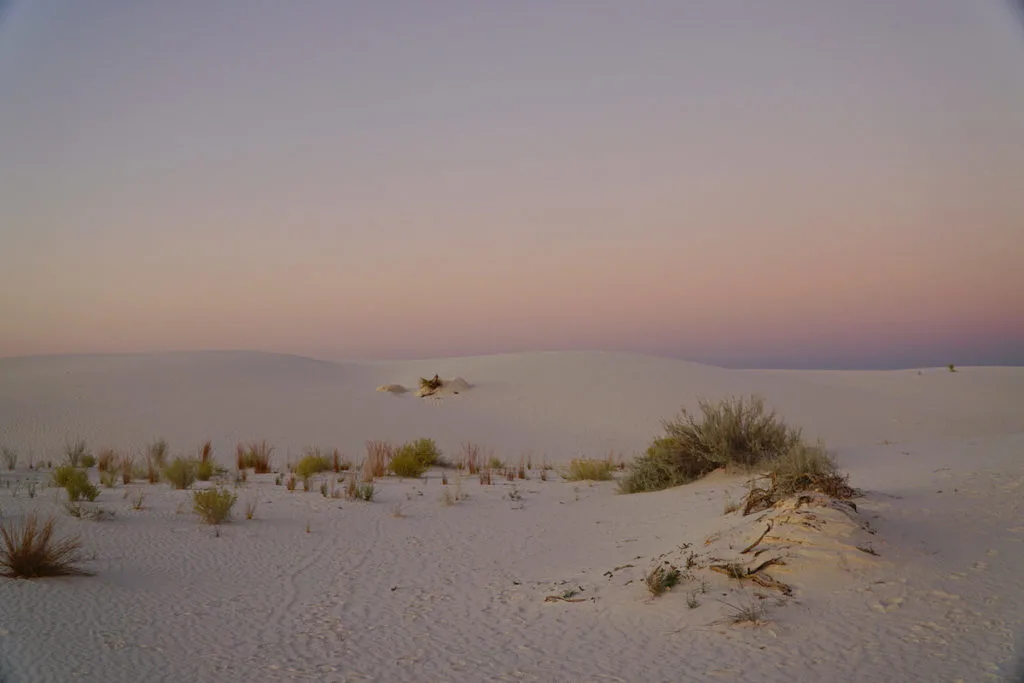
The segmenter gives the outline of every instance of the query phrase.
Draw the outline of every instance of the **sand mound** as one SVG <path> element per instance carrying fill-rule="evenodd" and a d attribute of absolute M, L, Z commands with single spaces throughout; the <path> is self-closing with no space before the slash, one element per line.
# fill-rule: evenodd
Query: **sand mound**
<path fill-rule="evenodd" d="M 422 386 L 416 393 L 416 397 L 433 397 L 437 398 L 456 395 L 463 393 L 472 387 L 463 377 L 457 377 L 450 380 L 440 380 L 440 387 Z"/>
<path fill-rule="evenodd" d="M 399 384 L 388 384 L 377 387 L 376 392 L 383 392 L 395 394 L 402 394 L 410 391 L 405 387 Z"/>

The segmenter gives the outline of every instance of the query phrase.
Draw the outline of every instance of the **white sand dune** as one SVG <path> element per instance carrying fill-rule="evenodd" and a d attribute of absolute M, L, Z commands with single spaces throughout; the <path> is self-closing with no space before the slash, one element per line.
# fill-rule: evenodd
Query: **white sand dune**
<path fill-rule="evenodd" d="M 19 469 L 2 473 L 0 512 L 6 520 L 33 510 L 59 515 L 61 532 L 81 534 L 95 577 L 0 581 L 0 680 L 395 681 L 957 681 L 1010 680 L 1019 661 L 1024 612 L 1024 368 L 946 368 L 887 372 L 738 371 L 627 353 L 555 352 L 391 363 L 333 363 L 262 353 L 211 352 L 146 356 L 94 356 L 0 359 L 0 443 L 21 452 Z M 66 441 L 84 437 L 92 446 L 136 450 L 159 436 L 190 455 L 207 438 L 223 464 L 231 465 L 236 441 L 267 438 L 274 446 L 277 467 L 307 446 L 337 447 L 358 462 L 367 439 L 433 438 L 450 454 L 464 441 L 476 441 L 509 461 L 531 452 L 534 462 L 640 451 L 680 407 L 695 408 L 697 399 L 756 393 L 810 438 L 823 437 L 864 494 L 854 512 L 829 507 L 798 511 L 785 507 L 760 515 L 723 514 L 724 501 L 743 494 L 743 478 L 716 473 L 700 482 L 658 493 L 619 496 L 612 482 L 591 485 L 549 477 L 481 485 L 475 476 L 458 484 L 468 499 L 445 507 L 439 469 L 422 480 L 381 480 L 373 503 L 352 502 L 276 486 L 273 475 L 252 476 L 240 489 L 235 521 L 214 532 L 189 513 L 190 492 L 135 483 L 126 491 L 146 493 L 143 510 L 132 509 L 124 487 L 103 489 L 97 503 L 116 514 L 105 523 L 74 519 L 64 513 L 58 488 L 41 488 L 29 499 L 26 485 L 49 474 L 27 468 L 27 459 L 59 461 Z M 658 562 L 684 563 L 690 551 L 727 562 L 762 534 L 769 520 L 774 527 L 758 547 L 787 557 L 770 575 L 793 588 L 791 596 L 707 571 L 656 600 L 646 593 L 641 577 Z M 464 379 L 471 388 L 433 400 L 375 389 L 391 384 L 408 386 L 433 375 Z M 768 594 L 767 624 L 738 628 L 724 621 L 734 606 L 757 592 Z M 246 521 L 237 513 L 247 499 L 260 501 L 254 520 Z"/>

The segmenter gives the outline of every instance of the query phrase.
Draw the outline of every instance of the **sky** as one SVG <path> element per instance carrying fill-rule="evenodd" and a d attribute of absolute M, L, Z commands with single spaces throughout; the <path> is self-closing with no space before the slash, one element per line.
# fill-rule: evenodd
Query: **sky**
<path fill-rule="evenodd" d="M 561 349 L 632 350 L 734 367 L 871 368 L 1024 363 L 1024 23 L 1007 0 L 544 1 L 138 0 L 8 0 L 0 28 L 0 356 L 212 349 L 265 350 L 334 359 L 397 359 Z"/>

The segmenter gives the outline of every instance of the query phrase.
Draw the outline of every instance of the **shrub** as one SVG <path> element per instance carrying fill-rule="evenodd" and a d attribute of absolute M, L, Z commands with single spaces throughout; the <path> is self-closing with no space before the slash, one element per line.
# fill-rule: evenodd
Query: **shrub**
<path fill-rule="evenodd" d="M 684 409 L 679 418 L 664 423 L 665 435 L 655 439 L 644 454 L 635 459 L 630 474 L 622 481 L 622 490 L 627 493 L 662 489 L 692 481 L 720 467 L 733 465 L 751 467 L 783 455 L 800 442 L 801 430 L 790 427 L 776 417 L 774 412 L 766 413 L 761 397 L 754 396 L 748 399 L 732 398 L 716 403 L 700 400 L 701 421 Z"/>
<path fill-rule="evenodd" d="M 645 577 L 645 584 L 649 591 L 654 596 L 659 596 L 670 590 L 680 582 L 681 575 L 678 569 L 670 564 L 660 564 L 651 570 Z"/>
<path fill-rule="evenodd" d="M 300 459 L 294 468 L 294 473 L 306 482 L 311 476 L 333 469 L 333 460 L 317 448 L 312 448 L 307 450 L 306 455 Z"/>
<path fill-rule="evenodd" d="M 744 515 L 769 508 L 781 499 L 801 492 L 816 491 L 833 498 L 846 499 L 854 497 L 857 493 L 848 483 L 848 477 L 839 471 L 834 461 L 828 454 L 823 444 L 819 442 L 815 447 L 804 444 L 797 444 L 784 455 L 773 461 L 767 476 L 769 483 L 766 487 L 751 486 L 744 503 Z"/>
<path fill-rule="evenodd" d="M 193 509 L 200 517 L 203 522 L 216 525 L 229 519 L 232 508 L 237 499 L 236 495 L 228 489 L 217 488 L 201 490 L 193 492 Z"/>
<path fill-rule="evenodd" d="M 8 470 L 13 470 L 16 468 L 18 460 L 18 454 L 15 450 L 8 447 L 3 447 L 1 451 L 6 466 Z"/>
<path fill-rule="evenodd" d="M 84 457 L 89 454 L 88 448 L 85 440 L 81 439 L 65 446 L 65 456 L 68 464 L 74 467 L 80 466 Z"/>
<path fill-rule="evenodd" d="M 568 481 L 590 480 L 597 481 L 604 481 L 612 479 L 612 464 L 609 460 L 586 459 L 573 459 L 562 477 Z"/>
<path fill-rule="evenodd" d="M 197 473 L 197 463 L 193 460 L 180 457 L 176 457 L 164 470 L 163 474 L 167 481 L 177 489 L 186 489 L 190 487 L 196 479 Z"/>
<path fill-rule="evenodd" d="M 2 543 L 0 550 L 0 575 L 11 578 L 35 578 L 51 576 L 86 575 L 91 574 L 77 566 L 82 560 L 80 539 L 72 537 L 57 541 L 53 537 L 55 519 L 51 516 L 40 526 L 36 513 L 30 513 L 21 526 L 12 521 L 0 525 L 0 539 Z"/>
<path fill-rule="evenodd" d="M 115 488 L 119 473 L 117 470 L 108 469 L 100 472 L 100 483 L 106 488 Z"/>
<path fill-rule="evenodd" d="M 83 468 L 87 469 L 92 467 L 97 464 L 96 458 L 90 454 L 86 454 L 81 457 L 80 463 Z"/>
<path fill-rule="evenodd" d="M 83 500 L 94 501 L 99 494 L 99 490 L 90 483 L 87 473 L 69 464 L 61 466 L 55 469 L 52 475 L 53 482 L 57 486 L 63 488 L 67 491 L 69 501 L 76 501 Z"/>
<path fill-rule="evenodd" d="M 440 453 L 432 439 L 422 438 L 405 444 L 395 451 L 391 457 L 389 466 L 392 472 L 400 477 L 419 478 L 427 469 L 438 461 Z"/>
<path fill-rule="evenodd" d="M 195 473 L 196 478 L 200 481 L 209 481 L 212 476 L 217 472 L 217 468 L 211 460 L 202 460 L 196 464 Z"/>

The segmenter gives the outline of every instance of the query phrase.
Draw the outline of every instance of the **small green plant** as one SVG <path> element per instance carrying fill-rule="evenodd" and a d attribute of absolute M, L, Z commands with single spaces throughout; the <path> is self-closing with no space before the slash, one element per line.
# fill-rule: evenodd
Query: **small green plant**
<path fill-rule="evenodd" d="M 328 471 L 333 468 L 333 462 L 331 457 L 321 452 L 319 448 L 312 448 L 307 450 L 306 455 L 300 459 L 294 468 L 295 474 L 305 482 L 313 475 Z"/>
<path fill-rule="evenodd" d="M 681 575 L 678 569 L 666 562 L 655 567 L 645 576 L 645 584 L 649 592 L 654 596 L 659 596 L 670 590 L 680 582 Z"/>
<path fill-rule="evenodd" d="M 56 468 L 52 474 L 53 483 L 57 486 L 65 489 L 68 495 L 68 499 L 73 502 L 83 500 L 94 501 L 99 494 L 99 490 L 89 482 L 89 478 L 86 472 L 68 464 Z"/>
<path fill-rule="evenodd" d="M 208 481 L 217 473 L 217 468 L 211 460 L 204 460 L 206 461 L 201 461 L 196 464 L 195 471 L 196 479 L 200 481 Z"/>
<path fill-rule="evenodd" d="M 502 470 L 505 466 L 503 461 L 499 457 L 495 456 L 491 456 L 486 464 L 486 467 L 493 470 Z"/>
<path fill-rule="evenodd" d="M 245 516 L 246 520 L 252 520 L 259 503 L 259 499 L 255 496 L 251 496 L 246 499 L 245 508 Z"/>
<path fill-rule="evenodd" d="M 142 510 L 145 496 L 145 491 L 141 488 L 139 488 L 132 497 L 131 504 L 131 508 L 134 510 Z"/>
<path fill-rule="evenodd" d="M 67 463 L 73 467 L 78 467 L 83 465 L 82 461 L 89 453 L 86 441 L 83 439 L 79 439 L 74 442 L 70 443 L 65 446 L 65 456 Z"/>
<path fill-rule="evenodd" d="M 947 365 L 948 370 L 952 373 L 956 372 L 956 369 L 954 364 L 951 363 Z"/>
<path fill-rule="evenodd" d="M 109 469 L 100 472 L 100 481 L 102 486 L 106 488 L 112 488 L 116 487 L 117 480 L 119 479 L 119 472 L 116 470 L 110 470 Z"/>
<path fill-rule="evenodd" d="M 189 488 L 195 482 L 197 474 L 197 462 L 193 460 L 181 457 L 176 457 L 164 470 L 164 476 L 169 483 L 175 488 L 180 490 Z"/>
<path fill-rule="evenodd" d="M 371 501 L 375 493 L 375 486 L 371 483 L 358 482 L 354 474 L 348 477 L 346 481 L 345 492 L 346 497 L 351 500 L 360 500 L 368 502 Z"/>
<path fill-rule="evenodd" d="M 744 601 L 735 604 L 723 601 L 722 602 L 729 610 L 726 620 L 732 625 L 741 625 L 748 624 L 756 626 L 764 624 L 767 620 L 767 610 L 762 600 L 752 596 L 747 596 Z"/>
<path fill-rule="evenodd" d="M 14 449 L 4 446 L 0 451 L 7 469 L 12 471 L 16 468 L 18 460 L 18 453 Z"/>
<path fill-rule="evenodd" d="M 612 479 L 612 465 L 608 460 L 586 459 L 573 459 L 562 477 L 568 481 L 578 481 L 582 480 L 603 481 Z"/>
<path fill-rule="evenodd" d="M 83 559 L 81 552 L 82 545 L 78 537 L 71 537 L 58 541 L 54 539 L 55 518 L 51 516 L 41 526 L 35 512 L 28 514 L 23 523 L 8 521 L 0 525 L 0 575 L 11 578 L 33 578 L 91 574 L 78 566 Z"/>
<path fill-rule="evenodd" d="M 228 520 L 233 506 L 238 496 L 228 489 L 220 488 L 213 488 L 209 489 L 193 491 L 193 509 L 205 523 L 216 525 Z"/>
<path fill-rule="evenodd" d="M 92 455 L 87 453 L 81 457 L 80 463 L 82 468 L 88 469 L 94 466 L 97 462 L 96 458 Z"/>
<path fill-rule="evenodd" d="M 394 453 L 390 461 L 389 466 L 390 470 L 397 476 L 405 478 L 418 478 L 430 467 L 417 453 L 413 444 L 407 443 L 397 449 Z"/>

